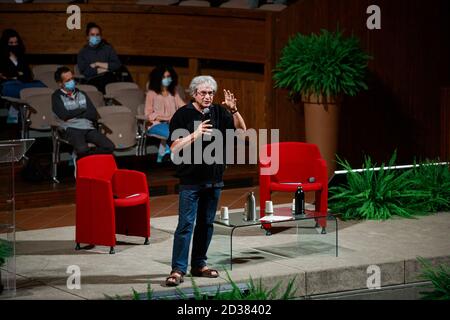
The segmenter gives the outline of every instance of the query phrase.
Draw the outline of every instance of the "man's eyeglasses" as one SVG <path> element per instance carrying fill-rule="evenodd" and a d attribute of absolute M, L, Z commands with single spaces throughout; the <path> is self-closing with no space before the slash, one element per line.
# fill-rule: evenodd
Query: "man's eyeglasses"
<path fill-rule="evenodd" d="M 210 95 L 208 96 L 212 97 L 214 96 L 214 91 L 197 91 L 197 92 L 203 99 L 206 95 Z"/>

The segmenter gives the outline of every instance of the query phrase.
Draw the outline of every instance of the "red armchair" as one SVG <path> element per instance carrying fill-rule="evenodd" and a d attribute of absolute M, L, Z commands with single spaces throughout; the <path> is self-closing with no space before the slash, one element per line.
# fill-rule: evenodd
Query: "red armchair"
<path fill-rule="evenodd" d="M 315 210 L 314 215 L 325 218 L 316 218 L 316 223 L 322 227 L 322 234 L 326 233 L 327 214 L 328 204 L 328 179 L 326 162 L 322 158 L 317 145 L 297 142 L 284 142 L 282 143 L 265 145 L 260 151 L 259 163 L 260 171 L 260 210 L 261 218 L 265 213 L 265 205 L 266 201 L 271 199 L 271 192 L 275 191 L 284 192 L 291 192 L 293 198 L 298 185 L 302 185 L 304 192 L 315 192 Z M 274 148 L 276 153 L 276 146 L 279 153 L 278 170 L 273 172 L 266 172 L 269 167 L 276 168 L 276 157 L 270 155 Z M 270 228 L 270 224 L 264 224 L 266 230 Z M 313 177 L 314 183 L 308 180 Z"/>
<path fill-rule="evenodd" d="M 137 171 L 117 169 L 113 155 L 91 155 L 77 161 L 76 198 L 76 250 L 80 250 L 80 243 L 109 246 L 111 254 L 115 253 L 114 248 L 116 244 L 116 233 L 128 235 L 145 237 L 144 244 L 149 244 L 150 230 L 150 218 L 149 197 L 147 181 L 145 174 Z"/>

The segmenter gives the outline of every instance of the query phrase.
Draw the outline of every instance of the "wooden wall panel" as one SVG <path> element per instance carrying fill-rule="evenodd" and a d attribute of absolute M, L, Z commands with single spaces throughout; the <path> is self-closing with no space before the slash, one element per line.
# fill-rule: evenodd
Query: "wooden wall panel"
<path fill-rule="evenodd" d="M 133 78 L 134 82 L 136 82 L 142 90 L 146 90 L 146 85 L 148 81 L 149 74 L 155 66 L 150 65 L 148 66 L 140 66 L 132 65 L 127 67 L 131 74 Z M 179 78 L 179 84 L 185 88 L 187 88 L 190 80 L 187 68 L 175 68 Z"/>
<path fill-rule="evenodd" d="M 165 9 L 171 11 L 159 13 L 150 11 L 143 6 L 130 6 L 130 12 L 119 12 L 120 6 L 105 6 L 97 7 L 82 5 L 82 30 L 67 30 L 66 23 L 67 15 L 64 6 L 51 6 L 45 7 L 31 4 L 24 6 L 30 10 L 9 11 L 1 10 L 12 6 L 0 5 L 0 29 L 9 28 L 15 28 L 23 37 L 29 53 L 50 54 L 76 54 L 86 42 L 85 35 L 85 26 L 90 21 L 94 21 L 102 27 L 104 36 L 114 47 L 119 54 L 128 55 L 183 57 L 205 58 L 264 63 L 265 55 L 265 14 L 249 18 L 223 14 L 223 8 L 219 17 L 213 13 L 221 8 L 212 8 L 204 15 L 191 13 L 190 8 L 183 11 L 175 7 Z M 237 41 L 237 35 L 244 41 Z M 34 12 L 29 8 L 35 8 Z"/>
<path fill-rule="evenodd" d="M 446 161 L 450 161 L 450 87 L 446 87 L 441 90 L 441 149 L 440 158 Z"/>
<path fill-rule="evenodd" d="M 264 101 L 264 84 L 263 77 L 247 74 L 240 72 L 232 72 L 213 70 L 204 69 L 201 74 L 208 74 L 214 77 L 218 83 L 218 94 L 214 97 L 214 101 L 217 103 L 224 101 L 223 88 L 232 91 L 237 99 L 238 107 L 239 111 L 245 120 L 248 128 L 260 129 L 261 128 L 266 128 L 265 122 Z"/>
<path fill-rule="evenodd" d="M 450 18 L 449 1 L 437 0 L 431 4 L 422 0 L 400 0 L 396 1 L 382 0 L 347 0 L 343 1 L 327 0 L 307 0 L 298 2 L 280 14 L 276 21 L 275 31 L 277 35 L 274 52 L 278 61 L 282 49 L 289 37 L 298 32 L 306 33 L 317 32 L 323 28 L 335 30 L 338 25 L 347 35 L 354 34 L 360 38 L 362 47 L 374 57 L 369 66 L 368 84 L 370 89 L 353 98 L 347 97 L 342 106 L 338 153 L 359 166 L 364 154 L 370 154 L 378 161 L 383 161 L 389 158 L 394 149 L 398 149 L 399 162 L 411 163 L 414 158 L 437 157 L 440 153 L 440 87 L 450 83 L 450 50 L 448 40 L 450 33 L 449 22 Z M 275 126 L 285 127 L 283 139 L 290 140 L 296 137 L 304 138 L 302 118 L 295 118 L 295 114 L 303 112 L 302 105 L 289 103 L 283 90 L 277 89 L 274 101 L 276 112 Z M 373 4 L 379 5 L 382 13 L 382 30 L 368 30 L 366 26 L 366 8 Z"/>

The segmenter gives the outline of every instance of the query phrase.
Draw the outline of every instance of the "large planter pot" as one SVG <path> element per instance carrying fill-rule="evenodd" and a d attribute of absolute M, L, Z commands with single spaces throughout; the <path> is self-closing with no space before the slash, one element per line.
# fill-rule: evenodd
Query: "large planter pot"
<path fill-rule="evenodd" d="M 318 145 L 322 156 L 327 162 L 328 174 L 329 178 L 333 175 L 336 168 L 336 164 L 335 160 L 338 142 L 338 133 L 339 111 L 342 98 L 325 98 L 321 96 L 311 95 L 309 96 L 302 96 L 302 100 L 304 104 L 305 116 L 305 124 L 306 142 Z"/>

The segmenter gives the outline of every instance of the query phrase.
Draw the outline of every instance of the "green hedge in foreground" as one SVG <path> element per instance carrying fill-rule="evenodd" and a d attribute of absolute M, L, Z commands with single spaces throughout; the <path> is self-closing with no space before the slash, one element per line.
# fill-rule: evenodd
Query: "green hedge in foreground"
<path fill-rule="evenodd" d="M 387 166 L 383 163 L 378 171 L 373 170 L 377 166 L 372 161 L 370 157 L 366 157 L 363 169 L 369 169 L 362 172 L 354 172 L 349 162 L 338 158 L 338 162 L 347 172 L 347 184 L 330 188 L 329 209 L 345 220 L 353 219 L 384 220 L 397 216 L 410 218 L 419 215 L 426 215 L 434 212 L 450 210 L 450 172 L 448 166 L 438 165 L 436 161 L 429 161 L 422 163 L 411 169 L 403 172 L 387 169 L 395 165 L 396 153 L 394 153 Z"/>
<path fill-rule="evenodd" d="M 184 300 L 192 299 L 193 300 L 284 300 L 293 299 L 296 288 L 294 287 L 295 277 L 289 281 L 284 292 L 279 293 L 281 282 L 278 283 L 271 287 L 263 286 L 261 278 L 256 285 L 252 278 L 248 281 L 244 290 L 237 285 L 231 278 L 227 270 L 227 283 L 231 286 L 231 290 L 223 290 L 219 285 L 215 294 L 204 293 L 191 276 L 191 278 L 193 293 L 193 297 L 189 299 L 188 295 L 178 288 L 175 289 L 178 295 L 177 299 Z M 132 300 L 154 300 L 154 293 L 149 283 L 145 297 L 143 294 L 139 294 L 135 289 L 132 289 Z M 109 299 L 123 299 L 118 294 L 114 297 L 104 295 Z"/>
<path fill-rule="evenodd" d="M 427 300 L 450 300 L 450 266 L 442 264 L 437 266 L 433 267 L 430 262 L 420 257 L 418 259 L 422 266 L 422 271 L 421 278 L 425 280 L 431 281 L 432 285 L 429 287 L 434 290 L 423 292 L 421 291 L 422 299 Z"/>

